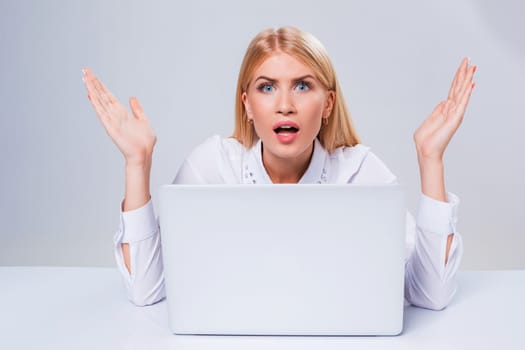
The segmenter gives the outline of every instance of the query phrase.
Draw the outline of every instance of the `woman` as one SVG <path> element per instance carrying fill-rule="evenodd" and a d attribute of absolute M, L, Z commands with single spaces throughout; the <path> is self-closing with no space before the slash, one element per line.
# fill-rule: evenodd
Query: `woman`
<path fill-rule="evenodd" d="M 294 28 L 286 27 L 275 30 L 271 29 L 259 33 L 249 45 L 240 70 L 237 88 L 235 129 L 231 138 L 212 137 L 195 149 L 183 164 L 173 183 L 199 184 L 212 183 L 373 183 L 382 184 L 395 182 L 396 178 L 376 156 L 360 143 L 354 130 L 331 62 L 320 42 L 311 35 Z M 459 265 L 463 244 L 455 228 L 458 198 L 445 190 L 442 154 L 461 122 L 474 85 L 472 81 L 475 68 L 464 58 L 455 76 L 447 100 L 440 103 L 414 134 L 420 171 L 422 191 L 415 228 L 410 215 L 407 227 L 406 298 L 413 305 L 438 310 L 447 306 L 455 291 L 454 276 Z M 137 99 L 130 98 L 131 115 L 88 69 L 83 69 L 89 99 L 106 130 L 126 159 L 125 199 L 122 204 L 121 223 L 115 238 L 115 252 L 118 266 L 126 281 L 130 300 L 137 305 L 149 305 L 165 297 L 159 230 L 150 197 L 149 182 L 152 154 L 156 138 L 148 120 Z"/>

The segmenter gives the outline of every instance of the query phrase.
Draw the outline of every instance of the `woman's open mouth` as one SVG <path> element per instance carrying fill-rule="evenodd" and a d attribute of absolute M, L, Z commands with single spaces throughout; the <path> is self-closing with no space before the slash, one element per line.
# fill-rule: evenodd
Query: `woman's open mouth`
<path fill-rule="evenodd" d="M 299 127 L 296 123 L 289 121 L 282 121 L 274 124 L 273 129 L 276 135 L 278 140 L 282 143 L 289 143 L 296 139 L 299 133 Z"/>

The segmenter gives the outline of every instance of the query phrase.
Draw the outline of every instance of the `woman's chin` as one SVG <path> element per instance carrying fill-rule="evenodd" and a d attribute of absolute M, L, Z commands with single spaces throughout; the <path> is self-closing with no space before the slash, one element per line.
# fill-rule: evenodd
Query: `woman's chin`
<path fill-rule="evenodd" d="M 292 140 L 285 139 L 285 142 L 281 142 L 281 140 L 277 139 L 273 139 L 272 142 L 263 142 L 263 153 L 268 152 L 274 157 L 282 159 L 296 160 L 302 156 L 309 157 L 313 149 L 313 142 L 305 142 L 298 137 L 296 137 Z M 309 155 L 305 155 L 306 152 Z"/>

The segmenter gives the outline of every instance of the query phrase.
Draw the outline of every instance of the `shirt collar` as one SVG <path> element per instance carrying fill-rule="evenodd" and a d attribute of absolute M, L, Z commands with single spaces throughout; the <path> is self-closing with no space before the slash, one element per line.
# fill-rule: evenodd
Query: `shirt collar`
<path fill-rule="evenodd" d="M 262 160 L 262 141 L 259 139 L 255 145 L 247 152 L 243 167 L 242 182 L 245 184 L 271 184 L 272 182 L 264 167 Z M 301 178 L 299 182 L 301 184 L 305 184 L 326 183 L 328 178 L 328 173 L 329 157 L 328 153 L 323 147 L 317 138 L 315 137 L 313 153 L 310 163 L 306 171 Z"/>

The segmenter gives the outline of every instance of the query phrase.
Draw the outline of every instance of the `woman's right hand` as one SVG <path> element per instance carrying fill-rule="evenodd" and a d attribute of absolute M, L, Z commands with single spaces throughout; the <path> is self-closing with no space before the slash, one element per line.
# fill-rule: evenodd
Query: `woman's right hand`
<path fill-rule="evenodd" d="M 143 165 L 148 162 L 151 162 L 151 158 L 156 141 L 156 137 L 148 119 L 145 114 L 137 98 L 132 97 L 129 101 L 132 112 L 131 114 L 112 94 L 104 85 L 88 68 L 83 68 L 83 80 L 88 91 L 88 96 L 100 120 L 108 134 L 124 156 L 127 165 Z"/>

